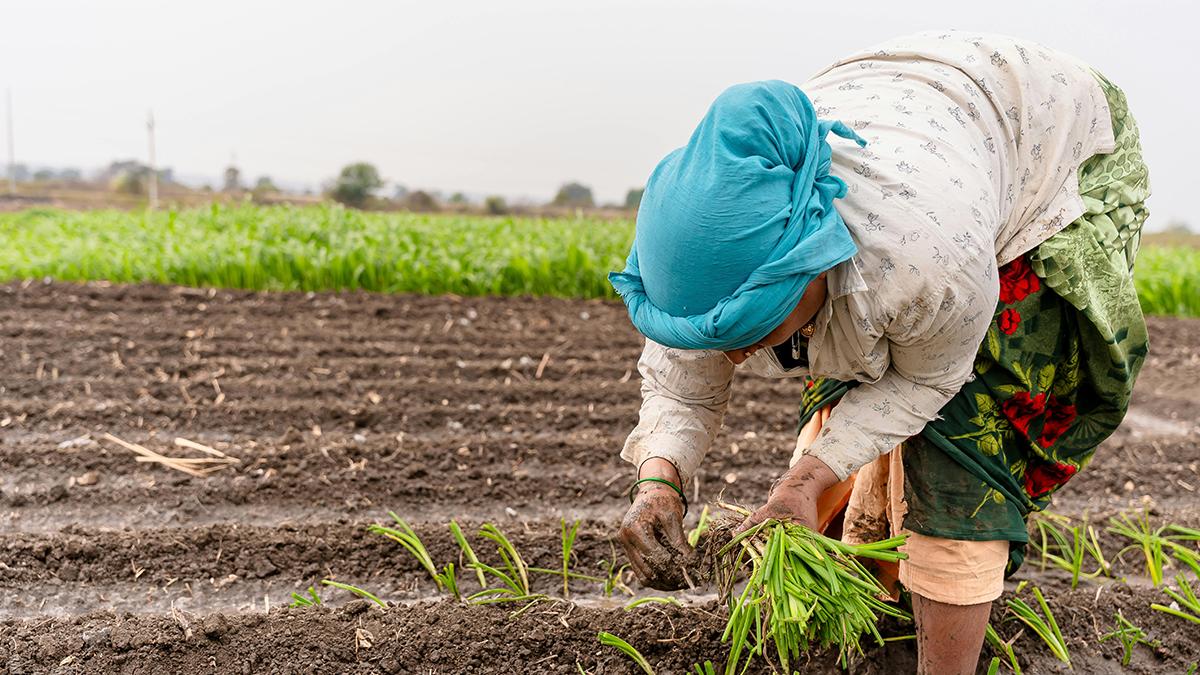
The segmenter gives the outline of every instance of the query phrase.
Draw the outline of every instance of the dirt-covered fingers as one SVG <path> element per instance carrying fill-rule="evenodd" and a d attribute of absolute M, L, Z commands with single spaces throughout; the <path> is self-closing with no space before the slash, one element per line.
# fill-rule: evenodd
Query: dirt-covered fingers
<path fill-rule="evenodd" d="M 617 537 L 623 548 L 632 570 L 641 584 L 646 584 L 652 576 L 651 570 L 644 560 L 643 555 L 647 548 L 645 542 L 646 536 L 636 531 L 637 526 L 623 525 Z"/>
<path fill-rule="evenodd" d="M 658 512 L 658 529 L 663 535 L 664 543 L 672 549 L 675 555 L 686 559 L 692 556 L 694 552 L 693 548 L 688 544 L 682 525 L 682 515 Z"/>

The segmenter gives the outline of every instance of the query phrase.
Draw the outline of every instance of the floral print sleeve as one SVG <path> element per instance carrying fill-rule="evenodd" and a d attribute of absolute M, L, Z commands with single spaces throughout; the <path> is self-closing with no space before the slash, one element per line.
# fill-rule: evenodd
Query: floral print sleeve
<path fill-rule="evenodd" d="M 730 394 L 735 366 L 720 352 L 671 349 L 647 339 L 638 367 L 642 380 L 642 404 L 639 415 L 639 423 L 627 438 L 620 457 L 637 466 L 653 456 L 669 460 L 678 469 L 682 482 L 687 483 L 696 472 L 721 427 Z"/>

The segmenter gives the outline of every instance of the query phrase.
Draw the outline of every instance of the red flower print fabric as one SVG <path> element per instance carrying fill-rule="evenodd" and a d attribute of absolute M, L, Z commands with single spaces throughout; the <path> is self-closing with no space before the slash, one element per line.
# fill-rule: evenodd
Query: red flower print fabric
<path fill-rule="evenodd" d="M 999 269 L 1000 279 L 1000 287 L 999 298 L 1002 303 L 1009 305 L 1020 301 L 1040 289 L 1041 285 L 1039 279 L 1026 259 L 1023 255 Z"/>
<path fill-rule="evenodd" d="M 1076 417 L 1076 407 L 1070 404 L 1066 404 L 1051 394 L 1046 410 L 1045 420 L 1039 442 L 1043 448 L 1049 448 L 1068 430 Z"/>
<path fill-rule="evenodd" d="M 1000 331 L 1006 335 L 1011 335 L 1016 331 L 1020 324 L 1022 318 L 1019 312 L 1011 308 L 1003 310 L 998 319 L 998 326 Z"/>
<path fill-rule="evenodd" d="M 1058 487 L 1066 483 L 1076 472 L 1077 468 L 1073 465 L 1062 463 L 1051 464 L 1047 463 L 1038 463 L 1027 467 L 1025 474 L 1025 489 L 1030 498 L 1037 498 L 1043 496 Z"/>
<path fill-rule="evenodd" d="M 1023 435 L 1028 436 L 1028 431 L 1030 424 L 1034 419 L 1043 414 L 1045 406 L 1045 392 L 1030 397 L 1030 392 L 1021 391 L 1001 403 L 1001 411 L 1014 427 Z"/>

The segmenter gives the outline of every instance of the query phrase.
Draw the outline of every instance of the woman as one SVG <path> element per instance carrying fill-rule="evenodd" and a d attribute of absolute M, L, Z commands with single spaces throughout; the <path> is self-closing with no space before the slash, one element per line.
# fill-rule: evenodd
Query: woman
<path fill-rule="evenodd" d="M 672 586 L 679 558 L 690 553 L 681 531 L 684 489 L 721 426 L 736 368 L 771 377 L 804 377 L 797 456 L 744 527 L 767 518 L 785 518 L 816 527 L 818 498 L 854 477 L 843 536 L 854 541 L 907 533 L 899 580 L 912 593 L 921 673 L 974 673 L 992 601 L 1023 556 L 1026 514 L 1045 507 L 1051 494 L 1087 463 L 1096 447 L 1122 420 L 1148 341 L 1131 281 L 1149 187 L 1135 127 L 1120 91 L 1081 62 L 1030 42 L 949 31 L 897 39 L 838 62 L 799 88 L 777 81 L 734 86 L 716 100 L 687 143 L 660 162 L 647 185 L 626 270 L 610 277 L 647 342 L 638 367 L 643 379 L 640 419 L 621 455 L 639 468 L 620 537 L 637 577 L 650 586 Z"/>

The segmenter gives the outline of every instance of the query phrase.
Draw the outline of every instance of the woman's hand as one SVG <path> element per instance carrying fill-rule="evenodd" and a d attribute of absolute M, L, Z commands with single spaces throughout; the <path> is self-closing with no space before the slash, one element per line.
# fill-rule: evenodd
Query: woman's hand
<path fill-rule="evenodd" d="M 744 520 L 735 533 L 739 533 L 764 521 L 771 519 L 791 521 L 813 529 L 817 526 L 817 507 L 818 499 L 824 491 L 838 482 L 836 474 L 820 459 L 805 455 L 773 484 L 769 494 L 767 503 Z"/>
<path fill-rule="evenodd" d="M 688 544 L 682 528 L 683 504 L 677 492 L 670 487 L 656 482 L 641 483 L 634 501 L 624 519 L 618 536 L 636 576 L 642 584 L 660 590 L 673 590 L 683 587 L 686 581 L 683 571 L 694 555 L 694 551 Z M 666 460 L 651 458 L 643 464 L 639 473 L 640 478 L 655 477 L 667 480 L 679 486 L 680 479 L 674 466 Z"/>

